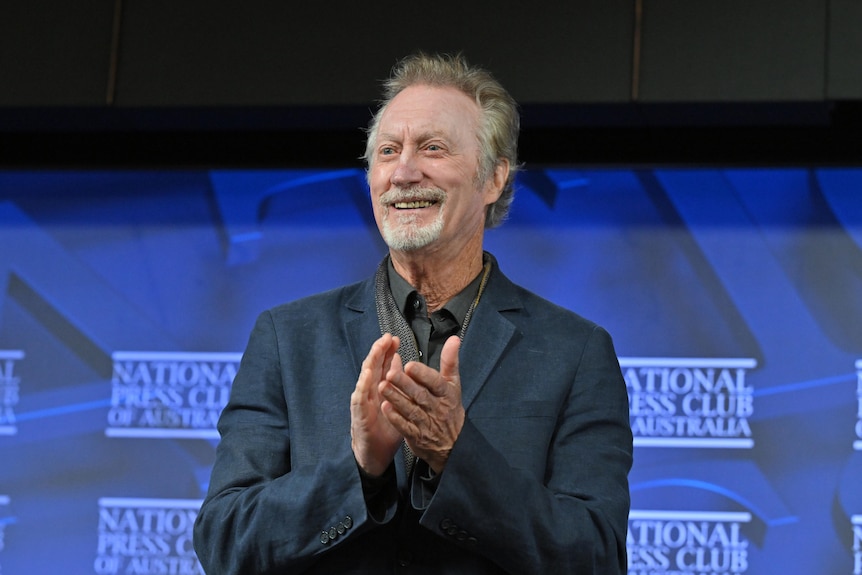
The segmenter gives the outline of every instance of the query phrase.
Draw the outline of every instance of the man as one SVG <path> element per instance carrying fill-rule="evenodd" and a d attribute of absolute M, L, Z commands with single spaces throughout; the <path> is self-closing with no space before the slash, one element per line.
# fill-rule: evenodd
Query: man
<path fill-rule="evenodd" d="M 598 326 L 511 283 L 483 249 L 483 230 L 502 221 L 511 203 L 519 119 L 513 99 L 486 71 L 470 67 L 462 58 L 417 55 L 399 63 L 387 85 L 386 97 L 369 130 L 366 154 L 369 186 L 376 222 L 390 250 L 373 279 L 274 308 L 258 317 L 219 426 L 221 437 L 208 494 L 195 525 L 195 550 L 209 575 L 290 573 L 573 574 L 626 572 L 625 538 L 629 499 L 627 476 L 633 458 L 626 391 L 609 335 Z"/>

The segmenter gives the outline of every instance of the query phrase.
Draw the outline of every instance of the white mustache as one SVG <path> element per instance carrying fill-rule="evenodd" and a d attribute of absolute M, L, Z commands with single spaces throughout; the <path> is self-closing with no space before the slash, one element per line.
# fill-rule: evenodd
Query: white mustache
<path fill-rule="evenodd" d="M 446 194 L 441 188 L 431 188 L 414 187 L 410 188 L 394 188 L 386 192 L 380 196 L 379 201 L 382 205 L 387 206 L 398 202 L 417 201 L 443 202 L 446 198 Z"/>

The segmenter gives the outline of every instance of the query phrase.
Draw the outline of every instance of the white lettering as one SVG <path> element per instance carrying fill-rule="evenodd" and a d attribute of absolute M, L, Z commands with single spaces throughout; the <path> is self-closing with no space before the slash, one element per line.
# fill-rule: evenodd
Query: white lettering
<path fill-rule="evenodd" d="M 677 399 L 674 393 L 652 392 L 634 392 L 629 396 L 630 411 L 631 415 L 674 415 L 677 410 L 676 401 Z"/>
<path fill-rule="evenodd" d="M 746 370 L 741 368 L 732 369 L 726 368 L 693 368 L 679 367 L 669 368 L 643 367 L 639 368 L 629 367 L 624 372 L 624 377 L 627 387 L 634 391 L 665 392 L 670 392 L 683 395 L 693 392 L 710 393 L 726 392 L 732 394 L 749 394 L 753 392 L 753 388 L 745 385 L 745 376 Z"/>
<path fill-rule="evenodd" d="M 192 542 L 193 525 L 198 512 L 184 505 L 175 508 L 148 505 L 142 500 L 142 506 L 102 506 L 99 511 L 99 532 L 97 548 L 97 557 L 94 563 L 94 571 L 100 575 L 114 575 L 120 573 L 137 573 L 141 575 L 167 574 L 178 575 L 203 575 L 203 571 L 195 555 Z"/>
<path fill-rule="evenodd" d="M 630 542 L 637 545 L 658 547 L 663 546 L 674 548 L 702 546 L 717 546 L 739 548 L 748 548 L 748 541 L 741 537 L 740 527 L 739 523 L 735 522 L 664 520 L 650 520 L 638 519 L 629 522 L 627 537 Z"/>
<path fill-rule="evenodd" d="M 188 406 L 194 407 L 216 408 L 221 409 L 227 404 L 230 392 L 230 388 L 225 386 L 198 386 L 189 390 L 188 395 Z"/>
<path fill-rule="evenodd" d="M 636 417 L 631 420 L 632 431 L 636 437 L 718 437 L 722 438 L 743 437 L 751 437 L 752 433 L 749 422 L 744 418 L 704 418 L 679 416 L 667 417 L 653 417 Z"/>
<path fill-rule="evenodd" d="M 0 405 L 13 406 L 17 404 L 19 400 L 19 386 L 16 384 L 6 384 L 4 385 L 0 384 Z"/>
<path fill-rule="evenodd" d="M 683 413 L 690 416 L 712 417 L 749 416 L 753 411 L 753 397 L 749 395 L 744 396 L 720 394 L 716 395 L 697 393 L 692 393 L 685 396 L 682 401 Z"/>
<path fill-rule="evenodd" d="M 114 361 L 112 380 L 113 384 L 138 385 L 144 384 L 149 385 L 179 387 L 189 387 L 197 385 L 230 385 L 235 377 L 237 368 L 236 362 L 173 361 Z"/>
<path fill-rule="evenodd" d="M 94 571 L 100 575 L 104 575 L 117 573 L 120 567 L 120 562 L 118 557 L 106 556 L 99 556 L 95 559 L 94 566 Z"/>
<path fill-rule="evenodd" d="M 169 408 L 148 408 L 141 410 L 135 422 L 136 427 L 143 428 L 164 428 L 173 429 L 178 428 L 201 429 L 215 429 L 221 411 L 212 409 L 188 408 L 173 409 Z"/>
<path fill-rule="evenodd" d="M 627 534 L 627 549 L 630 573 L 708 573 L 712 574 L 729 573 L 742 573 L 748 570 L 748 552 L 749 542 L 742 536 L 740 523 L 736 521 L 720 520 L 664 519 L 630 519 Z"/>
<path fill-rule="evenodd" d="M 99 532 L 136 532 L 175 535 L 185 533 L 191 530 L 197 515 L 197 511 L 185 509 L 159 508 L 104 508 L 100 509 L 99 520 Z"/>
<path fill-rule="evenodd" d="M 0 406 L 0 425 L 15 425 L 16 421 L 15 415 L 11 407 L 5 406 Z"/>
<path fill-rule="evenodd" d="M 747 550 L 697 547 L 699 548 L 685 547 L 678 550 L 676 557 L 676 564 L 678 568 L 687 571 L 718 573 L 741 573 L 747 571 Z"/>
<path fill-rule="evenodd" d="M 14 376 L 14 371 L 15 361 L 10 358 L 0 362 L 0 383 L 4 383 L 8 385 L 17 385 L 20 381 L 20 379 Z"/>
<path fill-rule="evenodd" d="M 164 354 L 160 357 L 148 358 L 145 353 L 123 352 L 116 355 L 113 366 L 111 406 L 108 415 L 108 427 L 115 432 L 120 428 L 131 430 L 138 428 L 178 430 L 182 429 L 203 430 L 215 430 L 220 412 L 228 402 L 231 386 L 237 370 L 239 359 L 212 359 L 213 354 L 199 354 L 200 360 L 185 356 L 175 359 L 178 354 Z"/>

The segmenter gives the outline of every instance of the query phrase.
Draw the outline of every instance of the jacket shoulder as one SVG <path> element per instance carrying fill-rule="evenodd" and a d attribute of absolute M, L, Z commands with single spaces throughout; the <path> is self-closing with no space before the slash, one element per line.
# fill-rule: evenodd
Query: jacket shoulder
<path fill-rule="evenodd" d="M 339 310 L 352 310 L 356 312 L 364 312 L 369 306 L 373 307 L 373 296 L 372 281 L 367 279 L 362 281 L 304 297 L 299 299 L 277 305 L 263 312 L 270 315 L 275 319 L 307 317 L 312 317 L 324 314 L 330 318 Z"/>
<path fill-rule="evenodd" d="M 598 329 L 603 329 L 597 323 L 534 292 L 514 282 L 497 269 L 494 285 L 501 297 L 499 310 L 513 320 L 519 316 L 526 325 L 533 326 L 545 330 L 559 330 L 571 334 L 588 334 Z M 511 311 L 520 313 L 506 314 L 507 308 Z"/>

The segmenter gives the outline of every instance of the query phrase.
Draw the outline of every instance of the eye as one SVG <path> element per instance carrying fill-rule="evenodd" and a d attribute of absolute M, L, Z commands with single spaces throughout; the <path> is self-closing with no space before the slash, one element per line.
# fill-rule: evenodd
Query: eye
<path fill-rule="evenodd" d="M 378 150 L 379 155 L 383 156 L 387 156 L 395 154 L 396 152 L 395 148 L 391 146 L 383 146 Z"/>

